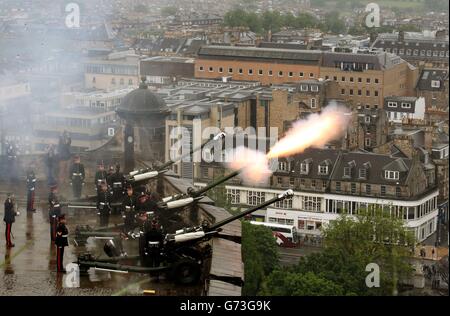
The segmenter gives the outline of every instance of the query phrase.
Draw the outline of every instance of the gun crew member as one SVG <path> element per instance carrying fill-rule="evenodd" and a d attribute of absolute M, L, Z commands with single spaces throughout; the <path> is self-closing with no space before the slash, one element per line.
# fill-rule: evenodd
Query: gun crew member
<path fill-rule="evenodd" d="M 4 221 L 6 225 L 5 234 L 6 243 L 6 247 L 10 248 L 16 246 L 12 243 L 11 239 L 12 233 L 12 225 L 15 221 L 15 216 L 20 214 L 15 212 L 15 206 L 14 197 L 12 194 L 8 194 L 4 204 L 4 216 L 3 221 Z"/>
<path fill-rule="evenodd" d="M 34 207 L 35 195 L 36 183 L 37 179 L 36 179 L 34 171 L 30 169 L 27 174 L 26 182 L 27 190 L 27 212 L 34 212 L 36 211 Z"/>
<path fill-rule="evenodd" d="M 83 184 L 84 186 L 85 172 L 84 165 L 82 164 L 80 160 L 80 156 L 75 156 L 74 160 L 74 164 L 73 164 L 70 172 L 71 186 L 72 184 L 73 194 L 74 198 L 78 198 L 77 199 L 81 197 L 82 189 Z"/>
<path fill-rule="evenodd" d="M 100 218 L 100 226 L 108 226 L 109 222 L 109 218 L 111 211 L 111 192 L 109 192 L 106 182 L 102 182 L 101 184 L 101 188 L 97 195 L 97 206 L 98 214 Z"/>
<path fill-rule="evenodd" d="M 163 244 L 164 240 L 164 233 L 156 219 L 150 219 L 145 222 L 143 227 L 144 233 L 143 238 L 140 238 L 140 246 L 144 256 L 147 266 L 154 267 L 159 267 L 161 260 L 161 248 Z"/>
<path fill-rule="evenodd" d="M 122 204 L 122 214 L 124 221 L 124 233 L 127 233 L 131 231 L 135 228 L 136 224 L 136 198 L 133 192 L 133 188 L 130 184 L 128 187 L 127 185 L 127 192 Z"/>
<path fill-rule="evenodd" d="M 56 195 L 56 187 L 53 187 L 51 192 L 49 196 L 49 215 L 50 229 L 50 233 L 51 241 L 54 241 L 56 236 L 56 230 L 58 222 L 58 218 L 61 214 L 61 206 Z"/>
<path fill-rule="evenodd" d="M 57 248 L 57 271 L 60 272 L 66 272 L 64 268 L 63 262 L 64 254 L 64 248 L 68 246 L 68 238 L 69 232 L 66 226 L 66 222 L 65 215 L 63 214 L 58 217 L 58 225 L 56 231 L 56 235 L 55 244 Z"/>
<path fill-rule="evenodd" d="M 105 169 L 103 162 L 102 162 L 98 165 L 98 169 L 95 175 L 95 180 L 94 184 L 97 192 L 101 191 L 100 190 L 101 184 L 102 182 L 107 180 L 108 174 L 106 170 Z"/>
<path fill-rule="evenodd" d="M 109 182 L 112 189 L 112 203 L 117 204 L 119 204 L 119 206 L 113 206 L 112 210 L 114 214 L 119 214 L 120 206 L 121 205 L 124 194 L 125 177 L 124 177 L 123 173 L 120 172 L 120 166 L 118 163 L 115 168 L 115 173 L 113 173 L 110 177 L 108 182 Z"/>

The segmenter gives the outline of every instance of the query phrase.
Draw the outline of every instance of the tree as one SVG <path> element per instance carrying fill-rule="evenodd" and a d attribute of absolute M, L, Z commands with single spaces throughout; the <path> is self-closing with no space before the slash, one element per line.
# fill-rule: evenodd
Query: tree
<path fill-rule="evenodd" d="M 275 239 L 272 234 L 271 230 L 265 226 L 253 225 L 244 221 L 242 223 L 242 254 L 244 265 L 245 282 L 243 289 L 243 295 L 252 296 L 256 295 L 261 291 L 262 283 L 265 277 L 271 273 L 278 265 L 279 256 Z"/>
<path fill-rule="evenodd" d="M 412 274 L 413 270 L 409 262 L 411 248 L 414 244 L 414 239 L 405 227 L 402 220 L 391 216 L 381 210 L 371 210 L 371 213 L 363 212 L 355 218 L 343 215 L 331 223 L 323 230 L 324 248 L 322 252 L 309 255 L 300 259 L 297 265 L 284 272 L 277 271 L 268 277 L 261 292 L 265 295 L 278 295 L 283 291 L 274 285 L 278 279 L 281 283 L 291 279 L 299 280 L 299 284 L 294 287 L 287 282 L 283 286 L 291 286 L 290 290 L 296 293 L 308 293 L 312 295 L 329 295 L 333 293 L 340 295 L 396 295 L 398 286 L 398 280 L 409 278 Z M 380 287 L 369 288 L 366 284 L 367 275 L 366 268 L 369 263 L 376 263 L 380 268 Z M 323 292 L 318 291 L 316 284 L 322 284 L 324 288 Z M 310 275 L 305 280 L 300 277 L 313 273 L 314 277 Z M 284 280 L 283 272 L 288 280 Z M 325 284 L 324 280 L 330 282 Z M 307 286 L 312 289 L 303 288 Z"/>
<path fill-rule="evenodd" d="M 264 11 L 261 18 L 262 18 L 262 23 L 263 29 L 267 32 L 271 31 L 273 33 L 278 32 L 283 25 L 283 20 L 281 15 L 279 11 Z"/>
<path fill-rule="evenodd" d="M 344 33 L 346 29 L 345 23 L 341 18 L 340 20 L 339 12 L 335 11 L 334 11 L 327 13 L 325 16 L 325 20 L 322 26 L 322 30 L 327 32 L 331 32 L 337 34 Z"/>
<path fill-rule="evenodd" d="M 262 295 L 281 296 L 328 296 L 343 295 L 344 291 L 341 286 L 338 285 L 331 281 L 317 275 L 311 272 L 304 274 L 296 273 L 291 271 L 287 272 L 282 270 L 275 270 L 266 280 L 264 284 L 263 289 L 261 292 Z"/>

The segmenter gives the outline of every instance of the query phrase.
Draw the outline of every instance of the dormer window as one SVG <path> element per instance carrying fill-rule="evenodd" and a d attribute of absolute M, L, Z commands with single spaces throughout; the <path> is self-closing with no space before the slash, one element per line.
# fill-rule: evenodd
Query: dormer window
<path fill-rule="evenodd" d="M 385 178 L 389 180 L 398 180 L 399 178 L 399 172 L 397 171 L 392 171 L 386 170 L 385 173 Z"/>
<path fill-rule="evenodd" d="M 388 107 L 392 108 L 396 108 L 397 106 L 397 102 L 395 102 L 389 101 L 388 103 Z"/>
<path fill-rule="evenodd" d="M 350 178 L 351 176 L 351 167 L 347 166 L 345 167 L 344 168 L 344 172 L 343 177 L 346 178 Z"/>
<path fill-rule="evenodd" d="M 431 87 L 434 88 L 440 88 L 440 81 L 438 80 L 432 80 L 431 83 Z"/>
<path fill-rule="evenodd" d="M 371 119 L 370 116 L 365 116 L 365 123 L 370 123 Z"/>
<path fill-rule="evenodd" d="M 286 171 L 287 169 L 287 163 L 285 162 L 279 162 L 279 168 L 277 168 L 281 171 Z"/>
<path fill-rule="evenodd" d="M 300 163 L 300 172 L 301 174 L 305 174 L 305 175 L 309 174 L 309 162 L 305 162 L 307 161 Z"/>
<path fill-rule="evenodd" d="M 327 175 L 328 173 L 328 165 L 319 165 L 318 170 L 318 174 L 321 175 Z"/>
<path fill-rule="evenodd" d="M 402 102 L 401 107 L 404 108 L 409 108 L 407 109 L 411 108 L 411 104 L 406 102 Z"/>
<path fill-rule="evenodd" d="M 368 178 L 367 177 L 367 169 L 365 168 L 360 168 L 359 171 L 359 178 L 364 179 Z"/>

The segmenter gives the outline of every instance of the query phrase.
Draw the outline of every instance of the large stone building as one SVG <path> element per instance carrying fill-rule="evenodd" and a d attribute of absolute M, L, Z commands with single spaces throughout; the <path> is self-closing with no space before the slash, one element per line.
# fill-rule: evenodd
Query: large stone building
<path fill-rule="evenodd" d="M 335 81 L 339 83 L 340 98 L 350 102 L 356 107 L 360 105 L 371 108 L 383 107 L 384 97 L 391 96 L 413 96 L 419 70 L 394 54 L 379 52 L 353 53 L 342 53 L 302 50 L 215 46 L 205 46 L 200 50 L 196 62 L 195 77 L 200 78 L 219 78 L 228 76 L 236 80 L 243 80 L 258 81 L 265 85 L 296 82 L 321 78 Z"/>
<path fill-rule="evenodd" d="M 416 85 L 416 95 L 425 99 L 427 119 L 431 121 L 440 121 L 448 119 L 449 91 L 449 85 L 448 70 L 424 68 L 422 69 Z"/>
<path fill-rule="evenodd" d="M 379 34 L 373 42 L 371 46 L 374 49 L 380 49 L 390 53 L 396 54 L 410 63 L 416 66 L 422 66 L 445 69 L 448 69 L 449 47 L 449 42 L 448 31 L 443 30 L 430 33 L 405 32 L 385 33 Z"/>

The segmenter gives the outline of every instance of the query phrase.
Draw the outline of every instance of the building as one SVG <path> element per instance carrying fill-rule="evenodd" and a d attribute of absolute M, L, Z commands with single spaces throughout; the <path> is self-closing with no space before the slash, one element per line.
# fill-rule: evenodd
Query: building
<path fill-rule="evenodd" d="M 379 34 L 370 47 L 373 49 L 381 49 L 386 52 L 396 54 L 410 63 L 416 66 L 424 65 L 424 66 L 433 68 L 448 69 L 449 47 L 449 39 L 448 32 L 444 30 L 433 32 L 424 32 L 420 33 L 416 32 L 401 32 L 385 33 Z"/>
<path fill-rule="evenodd" d="M 177 80 L 181 78 L 194 78 L 194 59 L 192 58 L 158 56 L 146 58 L 141 60 L 140 65 L 140 75 L 145 76 L 148 83 L 153 85 L 158 84 L 162 85 L 174 83 Z"/>
<path fill-rule="evenodd" d="M 426 110 L 426 114 L 433 117 L 433 112 L 441 111 L 442 112 L 447 112 L 442 115 L 441 119 L 444 120 L 448 117 L 449 91 L 449 87 L 448 70 L 426 68 L 422 69 L 416 85 L 416 96 L 425 98 Z"/>
<path fill-rule="evenodd" d="M 106 58 L 89 58 L 84 64 L 85 73 L 84 74 L 84 80 L 85 88 L 90 89 L 95 89 L 109 91 L 131 87 L 136 87 L 139 83 L 139 56 L 129 52 L 110 53 Z"/>
<path fill-rule="evenodd" d="M 362 210 L 372 211 L 379 208 L 405 220 L 406 226 L 414 232 L 417 241 L 421 242 L 436 231 L 438 208 L 438 191 L 433 173 L 428 173 L 419 159 L 402 158 L 363 152 L 350 152 L 328 149 L 308 149 L 302 153 L 279 161 L 279 168 L 272 177 L 271 185 L 267 187 L 254 187 L 230 184 L 226 186 L 228 199 L 233 205 L 240 206 L 256 205 L 270 198 L 288 188 L 292 188 L 295 193 L 293 198 L 282 201 L 267 209 L 266 220 L 271 222 L 295 225 L 301 235 L 320 236 L 320 228 L 334 220 L 341 214 L 355 215 Z"/>
<path fill-rule="evenodd" d="M 110 111 L 114 111 L 120 104 L 123 98 L 130 92 L 135 88 L 129 87 L 125 88 L 106 92 L 102 90 L 98 90 L 82 92 L 83 91 L 73 92 L 67 92 L 62 95 L 62 100 L 61 104 L 63 108 L 76 107 L 84 107 L 88 109 L 95 109 L 102 110 L 106 112 Z"/>
<path fill-rule="evenodd" d="M 234 80 L 260 81 L 263 85 L 278 84 L 290 82 L 296 82 L 307 79 L 318 79 L 320 73 L 319 69 L 321 57 L 320 51 L 264 48 L 225 46 L 203 46 L 198 53 L 198 57 L 195 64 L 195 78 L 214 79 L 225 77 L 230 77 Z"/>
<path fill-rule="evenodd" d="M 414 94 L 418 71 L 415 67 L 406 62 L 396 55 L 382 52 L 348 53 L 323 52 L 319 51 L 264 48 L 220 46 L 205 46 L 200 49 L 195 67 L 195 78 L 215 79 L 228 76 L 235 80 L 259 81 L 264 85 L 298 82 L 313 79 L 321 79 L 337 81 L 340 87 L 340 98 L 351 103 L 354 107 L 361 106 L 375 108 L 382 107 L 385 95 L 410 96 Z"/>
<path fill-rule="evenodd" d="M 422 97 L 418 98 L 414 97 L 403 97 L 391 96 L 385 98 L 384 105 L 384 109 L 386 112 L 388 119 L 389 123 L 394 123 L 401 124 L 405 120 L 412 119 L 425 120 L 425 99 Z"/>

